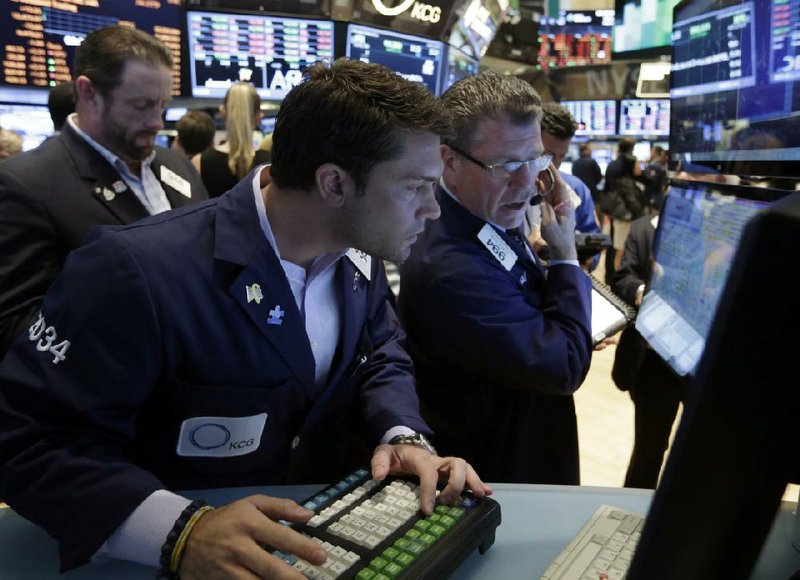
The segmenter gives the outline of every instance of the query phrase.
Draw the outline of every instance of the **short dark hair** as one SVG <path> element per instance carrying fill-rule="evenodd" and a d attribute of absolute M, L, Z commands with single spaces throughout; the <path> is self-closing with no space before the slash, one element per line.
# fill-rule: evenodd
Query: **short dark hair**
<path fill-rule="evenodd" d="M 629 137 L 623 137 L 618 143 L 618 152 L 621 154 L 632 154 L 633 150 L 636 143 L 635 140 Z"/>
<path fill-rule="evenodd" d="M 398 158 L 402 153 L 400 138 L 401 133 L 428 132 L 443 136 L 449 132 L 449 124 L 439 101 L 422 85 L 409 81 L 384 66 L 366 63 L 356 60 L 338 59 L 329 64 L 318 62 L 305 70 L 300 84 L 291 90 L 285 98 L 277 115 L 273 136 L 271 176 L 278 187 L 307 190 L 313 187 L 317 168 L 325 163 L 335 163 L 350 174 L 359 192 L 363 191 L 370 171 L 379 162 Z"/>
<path fill-rule="evenodd" d="M 585 143 L 580 146 L 579 150 L 580 156 L 584 157 L 588 157 L 591 156 L 591 146 Z"/>
<path fill-rule="evenodd" d="M 74 87 L 72 81 L 60 83 L 52 87 L 49 92 L 47 105 L 55 130 L 60 131 L 65 123 L 68 116 L 75 111 L 75 102 Z"/>
<path fill-rule="evenodd" d="M 208 149 L 213 143 L 216 130 L 215 124 L 213 118 L 207 112 L 200 110 L 192 110 L 183 115 L 176 125 L 177 134 L 181 148 L 191 157 Z"/>
<path fill-rule="evenodd" d="M 508 75 L 501 75 L 493 71 L 485 71 L 473 76 L 467 77 L 455 83 L 442 95 L 441 100 L 450 118 L 453 128 L 453 137 L 447 142 L 463 149 L 470 149 L 473 138 L 480 122 L 486 119 L 501 121 L 508 121 L 516 125 L 541 120 L 541 100 L 538 94 L 530 84 L 516 77 Z"/>
<path fill-rule="evenodd" d="M 77 49 L 74 61 L 73 77 L 85 76 L 89 78 L 97 91 L 102 95 L 106 96 L 115 88 L 120 85 L 127 63 L 133 61 L 151 65 L 162 65 L 172 69 L 173 60 L 169 49 L 157 39 L 142 31 L 126 26 L 117 25 L 101 28 L 90 32 Z"/>
<path fill-rule="evenodd" d="M 549 102 L 542 106 L 543 113 L 542 117 L 541 126 L 542 131 L 546 131 L 555 138 L 561 140 L 572 139 L 578 129 L 578 125 L 571 113 L 563 106 L 557 103 Z"/>

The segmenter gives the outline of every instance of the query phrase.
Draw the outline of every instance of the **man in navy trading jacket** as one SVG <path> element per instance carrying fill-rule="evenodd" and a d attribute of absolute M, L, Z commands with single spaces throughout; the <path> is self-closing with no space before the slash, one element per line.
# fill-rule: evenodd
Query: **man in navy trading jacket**
<path fill-rule="evenodd" d="M 30 329 L 17 340 L 0 367 L 0 498 L 60 540 L 63 568 L 108 556 L 155 565 L 172 532 L 180 532 L 199 506 L 167 490 L 325 481 L 340 476 L 343 435 L 362 425 L 374 449 L 371 474 L 379 480 L 391 471 L 420 476 L 422 510 L 432 511 L 437 478 L 449 480 L 439 499 L 450 502 L 466 485 L 481 497 L 491 491 L 462 459 L 434 456 L 424 436 L 431 431 L 419 415 L 410 360 L 400 343 L 404 338 L 390 307 L 381 259 L 403 260 L 427 221 L 440 215 L 432 190 L 441 174 L 440 136 L 450 129 L 441 105 L 430 93 L 381 66 L 339 60 L 328 67 L 320 63 L 306 70 L 303 82 L 284 99 L 274 132 L 273 167 L 260 167 L 221 198 L 117 228 L 100 228 L 71 256 Z M 305 521 L 312 514 L 289 501 L 255 495 L 203 514 L 192 529 L 177 570 L 183 579 L 252 574 L 263 577 L 291 572 L 286 564 L 260 548 L 264 543 L 319 564 L 325 555 L 318 545 L 275 521 Z M 162 572 L 176 572 L 162 559 Z"/>
<path fill-rule="evenodd" d="M 168 48 L 149 34 L 124 26 L 110 26 L 90 33 L 77 50 L 73 69 L 77 112 L 69 116 L 60 134 L 37 148 L 0 164 L 0 307 L 0 358 L 17 336 L 33 322 L 48 288 L 59 274 L 70 251 L 78 247 L 95 224 L 123 225 L 156 213 L 207 199 L 206 189 L 190 162 L 176 152 L 154 146 L 156 135 L 163 127 L 162 114 L 172 92 L 172 58 Z"/>
<path fill-rule="evenodd" d="M 485 72 L 454 84 L 441 98 L 453 124 L 454 136 L 441 147 L 445 171 L 436 195 L 441 208 L 441 219 L 429 223 L 402 268 L 399 313 L 408 337 L 408 347 L 415 365 L 422 415 L 435 430 L 439 448 L 464 457 L 489 481 L 565 484 L 579 483 L 577 431 L 572 393 L 578 388 L 588 371 L 592 346 L 590 326 L 590 280 L 578 265 L 575 244 L 575 214 L 562 178 L 550 166 L 540 132 L 541 101 L 530 85 L 516 78 Z M 541 205 L 541 234 L 551 249 L 547 268 L 535 257 L 520 230 L 528 204 L 553 187 Z"/>

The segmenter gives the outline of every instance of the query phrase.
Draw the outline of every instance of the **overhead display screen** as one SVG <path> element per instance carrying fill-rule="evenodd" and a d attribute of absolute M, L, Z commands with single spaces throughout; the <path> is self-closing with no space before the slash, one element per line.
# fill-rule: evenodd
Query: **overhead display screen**
<path fill-rule="evenodd" d="M 191 91 L 193 97 L 224 97 L 229 87 L 238 82 L 251 82 L 263 99 L 280 100 L 301 81 L 303 69 L 319 60 L 331 60 L 333 56 L 333 21 L 246 14 L 188 11 L 187 18 Z"/>
<path fill-rule="evenodd" d="M 371 27 L 349 24 L 347 35 L 346 57 L 383 65 L 397 72 L 406 79 L 423 84 L 434 94 L 439 95 L 443 64 L 445 60 L 444 43 L 419 37 L 401 34 Z"/>
<path fill-rule="evenodd" d="M 181 0 L 160 0 L 155 2 L 139 0 L 3 0 L 0 4 L 0 52 L 3 66 L 2 82 L 8 85 L 46 88 L 72 79 L 71 72 L 75 50 L 91 31 L 107 26 L 120 24 L 140 29 L 156 37 L 169 47 L 174 61 L 172 94 L 177 95 L 181 93 Z"/>

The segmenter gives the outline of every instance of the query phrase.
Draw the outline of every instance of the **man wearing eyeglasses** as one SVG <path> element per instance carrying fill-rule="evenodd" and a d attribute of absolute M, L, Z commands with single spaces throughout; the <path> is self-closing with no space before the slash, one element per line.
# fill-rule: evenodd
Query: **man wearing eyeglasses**
<path fill-rule="evenodd" d="M 442 212 L 439 220 L 429 222 L 402 268 L 399 308 L 417 373 L 417 387 L 424 416 L 437 433 L 437 446 L 470 462 L 488 481 L 563 484 L 579 484 L 577 429 L 572 395 L 588 372 L 592 347 L 590 281 L 578 265 L 575 244 L 575 211 L 562 178 L 552 169 L 542 141 L 540 125 L 542 110 L 538 94 L 526 83 L 516 78 L 485 72 L 456 83 L 441 97 L 452 123 L 454 137 L 441 146 L 445 171 L 436 195 Z M 531 202 L 542 202 L 542 235 L 551 248 L 547 268 L 536 258 L 520 232 L 525 213 Z"/>

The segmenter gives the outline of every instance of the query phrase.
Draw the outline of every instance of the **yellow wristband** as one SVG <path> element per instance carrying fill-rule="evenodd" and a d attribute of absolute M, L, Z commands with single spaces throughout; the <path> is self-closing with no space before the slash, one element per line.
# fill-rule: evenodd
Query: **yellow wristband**
<path fill-rule="evenodd" d="M 186 542 L 193 528 L 199 519 L 207 512 L 215 508 L 211 506 L 206 505 L 194 512 L 183 529 L 172 551 L 170 565 L 170 572 L 177 573 Z"/>

